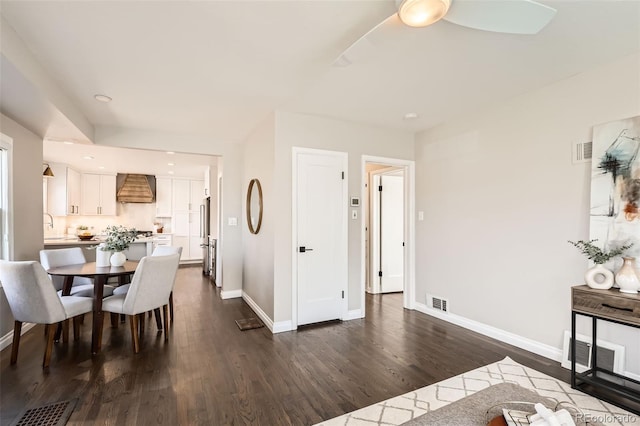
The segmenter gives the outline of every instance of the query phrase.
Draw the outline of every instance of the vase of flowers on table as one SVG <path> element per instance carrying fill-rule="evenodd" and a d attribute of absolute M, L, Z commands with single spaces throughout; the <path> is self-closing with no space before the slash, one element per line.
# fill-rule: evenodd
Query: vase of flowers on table
<path fill-rule="evenodd" d="M 126 257 L 123 252 L 125 250 L 136 240 L 137 234 L 137 230 L 134 228 L 130 228 L 119 225 L 115 225 L 113 226 L 108 226 L 104 231 L 106 235 L 106 239 L 98 247 L 98 251 L 108 252 L 112 253 L 109 259 L 111 266 L 122 266 L 126 261 Z"/>

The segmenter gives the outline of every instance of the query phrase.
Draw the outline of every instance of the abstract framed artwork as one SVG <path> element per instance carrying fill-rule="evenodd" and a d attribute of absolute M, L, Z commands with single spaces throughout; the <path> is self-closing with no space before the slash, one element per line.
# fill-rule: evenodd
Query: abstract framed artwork
<path fill-rule="evenodd" d="M 626 255 L 640 258 L 640 116 L 602 124 L 593 128 L 593 151 L 591 177 L 590 239 L 598 239 L 597 244 L 606 250 L 613 249 L 626 244 L 633 243 L 632 247 L 626 251 Z M 622 261 L 618 256 L 612 266 L 615 272 L 620 266 Z"/>

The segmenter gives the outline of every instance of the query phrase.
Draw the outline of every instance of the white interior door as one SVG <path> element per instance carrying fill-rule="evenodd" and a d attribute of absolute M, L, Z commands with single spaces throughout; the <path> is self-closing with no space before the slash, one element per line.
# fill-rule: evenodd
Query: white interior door
<path fill-rule="evenodd" d="M 373 284 L 371 288 L 371 293 L 379 293 L 402 292 L 404 288 L 404 180 L 402 170 L 390 173 L 373 175 L 371 193 L 371 277 Z"/>
<path fill-rule="evenodd" d="M 380 243 L 382 276 L 380 284 L 382 293 L 403 291 L 404 279 L 404 244 L 403 240 L 404 228 L 404 218 L 403 175 L 380 175 L 382 188 L 381 197 L 381 239 Z"/>
<path fill-rule="evenodd" d="M 301 325 L 342 318 L 344 307 L 344 293 L 347 289 L 347 212 L 344 174 L 346 167 L 346 155 L 341 153 L 310 153 L 296 152 L 296 188 L 294 204 L 296 209 L 297 229 L 296 259 L 297 265 L 297 324 Z"/>

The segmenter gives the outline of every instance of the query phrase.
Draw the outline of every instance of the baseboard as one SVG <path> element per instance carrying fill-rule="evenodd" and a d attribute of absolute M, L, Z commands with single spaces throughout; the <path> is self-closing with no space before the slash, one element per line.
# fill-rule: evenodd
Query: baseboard
<path fill-rule="evenodd" d="M 241 298 L 244 292 L 240 289 L 236 290 L 231 290 L 229 291 L 221 290 L 220 294 L 222 299 Z"/>
<path fill-rule="evenodd" d="M 430 308 L 424 304 L 415 302 L 415 309 L 418 311 L 479 333 L 495 339 L 512 345 L 558 362 L 562 361 L 562 349 L 556 348 L 552 346 L 535 341 L 501 329 L 457 315 L 436 310 Z"/>
<path fill-rule="evenodd" d="M 632 379 L 638 381 L 640 381 L 640 374 L 628 372 L 629 371 L 625 371 L 623 374 L 624 376 Z"/>
<path fill-rule="evenodd" d="M 274 324 L 272 320 L 260 307 L 246 292 L 242 291 L 242 298 L 252 309 L 260 318 L 264 324 L 268 327 L 273 334 Z"/>
<path fill-rule="evenodd" d="M 361 309 L 357 309 L 348 311 L 344 318 L 341 320 L 346 321 L 363 318 L 362 311 Z"/>
<path fill-rule="evenodd" d="M 12 344 L 13 336 L 14 333 L 12 329 L 10 332 L 0 338 L 0 350 L 3 350 Z M 36 325 L 33 323 L 23 323 L 21 331 L 21 336 L 25 334 L 28 331 Z"/>
<path fill-rule="evenodd" d="M 286 320 L 288 321 L 282 321 L 274 323 L 273 329 L 272 331 L 274 334 L 284 332 L 291 331 L 296 329 L 293 325 L 291 320 Z"/>

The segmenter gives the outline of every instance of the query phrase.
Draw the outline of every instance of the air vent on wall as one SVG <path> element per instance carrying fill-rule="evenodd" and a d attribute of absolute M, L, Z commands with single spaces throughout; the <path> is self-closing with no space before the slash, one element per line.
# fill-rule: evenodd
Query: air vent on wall
<path fill-rule="evenodd" d="M 581 142 L 573 144 L 572 156 L 572 160 L 573 164 L 577 164 L 590 162 L 592 158 L 592 142 Z"/>
<path fill-rule="evenodd" d="M 427 296 L 427 306 L 430 308 L 438 310 L 445 312 L 448 312 L 448 306 L 449 308 L 448 300 L 444 299 L 444 298 L 428 295 Z"/>
<path fill-rule="evenodd" d="M 624 374 L 624 362 L 625 350 L 624 346 L 614 344 L 606 341 L 598 340 L 597 355 L 597 363 L 598 367 L 620 374 Z M 576 342 L 576 372 L 583 372 L 592 367 L 592 347 L 591 338 L 578 334 Z M 569 369 L 571 368 L 571 336 L 570 332 L 565 330 L 564 334 L 562 367 Z"/>

